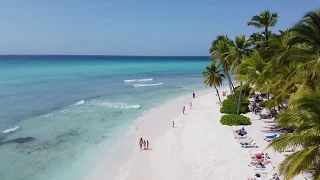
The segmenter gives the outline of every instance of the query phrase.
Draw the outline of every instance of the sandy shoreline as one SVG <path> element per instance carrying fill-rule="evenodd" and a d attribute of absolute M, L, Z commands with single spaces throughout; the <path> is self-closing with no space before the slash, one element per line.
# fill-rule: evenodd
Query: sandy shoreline
<path fill-rule="evenodd" d="M 261 121 L 258 115 L 251 113 L 244 115 L 251 119 L 252 125 L 246 127 L 248 134 L 257 144 L 260 148 L 242 148 L 234 137 L 232 131 L 241 127 L 230 127 L 221 125 L 219 121 L 222 115 L 219 111 L 220 107 L 215 91 L 211 89 L 197 93 L 197 97 L 194 100 L 191 95 L 181 97 L 170 102 L 151 111 L 140 118 L 135 125 L 137 128 L 135 140 L 136 144 L 134 152 L 126 165 L 127 172 L 123 172 L 115 179 L 138 180 L 152 179 L 157 180 L 204 180 L 219 179 L 228 180 L 245 180 L 255 175 L 253 167 L 248 166 L 250 162 L 248 155 L 248 151 L 262 151 L 266 152 L 270 155 L 273 166 L 277 167 L 284 158 L 282 154 L 275 152 L 271 149 L 265 150 L 268 144 L 263 138 L 264 136 L 274 134 L 274 132 L 264 131 L 271 124 L 266 124 Z M 145 150 L 140 152 L 138 142 L 140 137 L 150 141 L 150 146 L 151 150 Z M 105 173 L 102 171 L 91 178 L 95 180 L 105 179 Z M 186 115 L 182 115 L 181 109 L 184 104 L 186 107 Z M 193 104 L 193 109 L 188 108 L 191 100 Z M 171 127 L 174 120 L 176 128 Z M 299 175 L 296 180 L 303 179 Z"/>
<path fill-rule="evenodd" d="M 186 101 L 186 115 L 179 114 L 175 119 L 163 118 L 162 124 L 166 125 L 166 133 L 151 142 L 151 148 L 154 150 L 138 152 L 134 155 L 131 171 L 126 179 L 130 180 L 147 179 L 162 179 L 166 180 L 183 179 L 210 179 L 214 178 L 221 179 L 245 179 L 250 171 L 245 164 L 237 163 L 247 160 L 244 155 L 239 157 L 238 153 L 243 153 L 241 148 L 235 143 L 230 131 L 229 127 L 223 126 L 219 122 L 221 115 L 219 111 L 220 107 L 217 103 L 218 99 L 215 92 L 212 92 L 192 100 L 194 109 L 190 109 Z M 157 128 L 153 125 L 139 127 L 139 135 L 146 137 L 153 132 L 151 127 Z M 174 120 L 177 128 L 172 128 L 172 120 Z M 239 167 L 234 167 L 234 164 L 239 164 Z M 148 131 L 144 130 L 146 127 Z"/>

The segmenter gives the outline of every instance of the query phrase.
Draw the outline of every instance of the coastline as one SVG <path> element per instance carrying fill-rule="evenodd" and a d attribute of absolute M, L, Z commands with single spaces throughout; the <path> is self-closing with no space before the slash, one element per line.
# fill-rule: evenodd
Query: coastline
<path fill-rule="evenodd" d="M 234 163 L 242 162 L 247 160 L 243 153 L 243 149 L 235 143 L 232 143 L 234 140 L 229 127 L 221 125 L 219 121 L 221 116 L 219 111 L 220 107 L 217 103 L 218 99 L 215 92 L 209 92 L 193 100 L 193 110 L 186 106 L 186 115 L 179 115 L 171 119 L 164 119 L 166 125 L 165 133 L 151 142 L 151 147 L 153 150 L 139 152 L 137 150 L 133 156 L 132 168 L 127 176 L 126 180 L 150 179 L 211 179 L 213 178 L 230 180 L 239 179 L 245 179 L 251 172 L 246 164 L 241 164 L 237 167 L 234 167 Z M 143 138 L 146 132 L 151 133 L 151 129 L 156 128 L 155 124 L 148 125 L 144 127 L 150 131 L 138 132 Z M 172 128 L 171 120 L 174 120 L 177 128 Z"/>
<path fill-rule="evenodd" d="M 192 94 L 186 95 L 170 100 L 166 103 L 156 108 L 151 110 L 136 120 L 133 128 L 137 128 L 132 142 L 127 146 L 132 150 L 131 154 L 120 160 L 122 165 L 120 169 L 118 169 L 117 176 L 114 174 L 112 179 L 120 180 L 157 179 L 209 179 L 215 177 L 222 179 L 245 179 L 253 173 L 251 169 L 247 167 L 247 163 L 240 164 L 235 168 L 233 164 L 248 160 L 243 151 L 234 140 L 229 127 L 221 125 L 219 121 L 222 114 L 219 112 L 220 106 L 214 89 L 210 88 L 196 92 L 196 98 L 192 99 Z M 109 177 L 112 167 L 107 166 L 107 162 L 102 162 L 94 173 L 86 179 L 95 180 L 105 179 L 108 174 Z M 150 150 L 145 150 L 140 152 L 138 145 L 140 137 L 144 138 L 150 142 Z M 183 106 L 186 106 L 186 115 L 182 115 L 181 110 Z M 190 100 L 193 104 L 193 110 L 188 109 Z M 172 128 L 172 121 L 175 121 L 176 128 Z"/>
<path fill-rule="evenodd" d="M 125 152 L 125 156 L 121 155 L 115 161 L 116 165 L 110 166 L 110 162 L 106 162 L 103 157 L 96 167 L 96 169 L 93 173 L 89 173 L 86 179 L 91 180 L 97 180 L 104 179 L 111 176 L 113 180 L 114 179 L 120 180 L 127 179 L 127 177 L 134 168 L 133 163 L 138 152 L 139 153 L 138 141 L 140 137 L 144 137 L 150 141 L 150 147 L 152 148 L 155 141 L 160 137 L 166 134 L 166 132 L 172 128 L 172 120 L 180 115 L 182 107 L 189 104 L 192 99 L 192 91 L 190 94 L 178 96 L 177 98 L 170 99 L 159 106 L 152 109 L 146 112 L 138 118 L 134 122 L 126 133 L 132 135 L 120 142 L 126 143 L 125 147 L 129 149 Z M 196 98 L 213 92 L 213 89 L 206 88 L 196 90 Z M 163 123 L 164 121 L 169 123 Z"/>

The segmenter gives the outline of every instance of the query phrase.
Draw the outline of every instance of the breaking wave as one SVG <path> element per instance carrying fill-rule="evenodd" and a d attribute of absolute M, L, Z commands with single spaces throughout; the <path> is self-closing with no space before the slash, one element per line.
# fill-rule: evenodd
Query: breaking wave
<path fill-rule="evenodd" d="M 154 84 L 133 84 L 134 87 L 142 87 L 155 86 L 161 85 L 164 83 L 156 83 Z"/>
<path fill-rule="evenodd" d="M 6 134 L 8 133 L 11 133 L 19 129 L 20 127 L 19 126 L 15 126 L 15 127 L 4 130 L 1 132 Z"/>
<path fill-rule="evenodd" d="M 93 101 L 92 104 L 98 106 L 103 106 L 113 108 L 131 109 L 139 109 L 142 107 L 139 104 L 135 105 L 129 105 L 125 103 L 119 102 L 113 102 L 97 101 Z"/>
<path fill-rule="evenodd" d="M 150 79 L 134 79 L 128 80 L 124 80 L 125 83 L 138 82 L 152 81 L 153 81 L 153 78 L 148 78 Z"/>
<path fill-rule="evenodd" d="M 81 105 L 85 103 L 85 101 L 83 100 L 81 100 L 77 102 L 76 101 L 75 105 Z"/>

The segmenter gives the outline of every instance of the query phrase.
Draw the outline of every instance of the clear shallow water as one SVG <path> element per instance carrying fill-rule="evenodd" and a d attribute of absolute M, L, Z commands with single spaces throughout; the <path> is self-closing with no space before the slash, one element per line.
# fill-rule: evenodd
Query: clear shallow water
<path fill-rule="evenodd" d="M 116 143 L 124 136 L 130 137 L 130 130 L 135 119 L 150 109 L 155 107 L 174 97 L 189 93 L 203 87 L 201 72 L 210 61 L 207 57 L 115 57 L 93 56 L 0 56 L 0 132 L 0 148 L 0 179 L 5 180 L 69 179 L 81 179 L 97 166 L 100 155 L 110 154 L 110 168 L 117 156 L 123 151 Z M 11 142 L 14 138 L 17 142 Z"/>

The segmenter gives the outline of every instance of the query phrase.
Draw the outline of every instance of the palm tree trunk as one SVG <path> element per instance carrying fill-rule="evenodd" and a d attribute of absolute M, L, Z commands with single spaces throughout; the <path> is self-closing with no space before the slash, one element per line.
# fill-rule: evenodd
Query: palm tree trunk
<path fill-rule="evenodd" d="M 231 92 L 232 88 L 232 87 L 230 83 L 228 78 L 227 78 L 229 87 Z M 223 74 L 227 77 L 227 73 L 225 73 Z"/>
<path fill-rule="evenodd" d="M 238 103 L 237 114 L 240 115 L 241 111 L 241 100 L 242 90 L 240 90 L 238 101 Z M 240 83 L 240 86 L 242 86 L 242 80 Z"/>
<path fill-rule="evenodd" d="M 233 95 L 235 102 L 236 100 L 236 98 L 234 90 L 235 90 L 234 86 L 231 80 L 230 76 L 228 72 L 226 72 L 225 75 L 226 75 L 228 80 L 231 93 Z"/>
<path fill-rule="evenodd" d="M 216 90 L 220 103 L 221 106 L 221 100 L 218 89 L 217 89 L 215 85 L 214 87 Z"/>
<path fill-rule="evenodd" d="M 269 40 L 268 39 L 268 26 L 266 26 L 265 29 L 265 41 Z"/>

